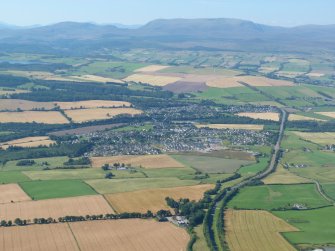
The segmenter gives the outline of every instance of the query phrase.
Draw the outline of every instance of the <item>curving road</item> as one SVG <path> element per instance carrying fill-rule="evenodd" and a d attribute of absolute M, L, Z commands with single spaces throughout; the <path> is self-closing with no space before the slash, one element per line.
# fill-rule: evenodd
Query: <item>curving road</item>
<path fill-rule="evenodd" d="M 287 120 L 287 113 L 285 110 L 281 109 L 281 122 L 277 141 L 274 147 L 274 151 L 272 155 L 271 160 L 268 167 L 264 171 L 260 173 L 231 187 L 230 186 L 230 191 L 234 192 L 236 190 L 240 188 L 248 185 L 257 180 L 260 180 L 264 178 L 273 172 L 274 172 L 277 166 L 277 160 L 279 157 L 280 148 L 285 129 L 285 124 Z M 209 212 L 212 218 L 209 222 L 213 223 L 212 224 L 209 229 L 213 230 L 214 227 L 213 222 L 214 224 L 213 218 L 218 206 L 219 202 L 219 201 L 214 204 L 213 208 L 210 208 L 208 214 Z M 212 243 L 214 248 L 214 250 L 218 250 L 219 243 Z M 224 196 L 219 199 L 222 200 L 226 197 Z M 209 234 L 213 236 L 214 236 L 214 232 L 213 232 Z M 211 242 L 211 240 L 207 240 L 207 242 Z"/>

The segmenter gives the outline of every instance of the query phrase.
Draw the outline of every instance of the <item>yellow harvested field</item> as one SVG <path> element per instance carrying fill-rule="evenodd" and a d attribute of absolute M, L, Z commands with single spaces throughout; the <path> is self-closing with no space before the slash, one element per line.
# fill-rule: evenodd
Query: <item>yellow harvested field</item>
<path fill-rule="evenodd" d="M 31 91 L 25 90 L 18 90 L 20 89 L 12 90 L 8 90 L 0 89 L 0 96 L 5 95 L 5 96 L 13 94 L 23 93 L 27 93 Z"/>
<path fill-rule="evenodd" d="M 38 136 L 36 137 L 28 137 L 10 141 L 0 143 L 0 148 L 5 149 L 6 149 L 10 146 L 27 147 L 36 147 L 41 145 L 44 146 L 49 146 L 57 142 L 50 140 L 48 136 Z"/>
<path fill-rule="evenodd" d="M 311 183 L 311 181 L 305 178 L 304 178 L 292 173 L 288 170 L 284 169 L 285 168 L 281 165 L 279 165 L 274 173 L 271 174 L 264 179 L 262 181 L 266 184 L 294 184 L 307 183 Z"/>
<path fill-rule="evenodd" d="M 15 111 L 18 109 L 25 111 L 29 110 L 38 109 L 42 109 L 49 110 L 55 108 L 55 105 L 51 102 L 37 102 L 24 100 L 16 99 L 0 99 L 0 110 L 4 110 Z"/>
<path fill-rule="evenodd" d="M 74 122 L 78 123 L 90 121 L 99 120 L 109 119 L 117 115 L 123 114 L 134 115 L 141 114 L 142 112 L 143 111 L 132 108 L 95 108 L 93 109 L 86 109 L 66 110 L 65 112 L 67 116 L 71 118 Z"/>
<path fill-rule="evenodd" d="M 207 85 L 211 87 L 226 88 L 235 87 L 239 87 L 243 86 L 241 82 L 245 83 L 251 86 L 259 87 L 276 86 L 293 86 L 293 83 L 289 81 L 279 80 L 270 79 L 265 77 L 249 76 L 237 76 L 233 77 L 218 77 L 206 80 Z"/>
<path fill-rule="evenodd" d="M 110 78 L 94 75 L 82 75 L 80 76 L 69 76 L 70 79 L 73 79 L 79 81 L 84 81 L 105 83 L 109 82 L 118 83 L 123 84 L 121 83 L 125 83 L 121 80 Z"/>
<path fill-rule="evenodd" d="M 13 70 L 9 71 L 6 71 L 6 73 L 11 74 L 17 76 L 27 77 L 37 79 L 48 80 L 67 81 L 75 81 L 70 78 L 66 76 L 57 75 L 49 72 L 37 71 L 20 71 Z"/>
<path fill-rule="evenodd" d="M 31 199 L 21 188 L 19 185 L 15 184 L 8 184 L 4 185 L 0 185 L 0 204 L 16 202 L 23 201 L 30 201 Z"/>
<path fill-rule="evenodd" d="M 316 78 L 321 77 L 322 77 L 326 74 L 318 72 L 311 72 L 305 75 L 308 75 L 306 76 L 313 77 L 318 77 Z"/>
<path fill-rule="evenodd" d="M 32 122 L 48 124 L 66 124 L 70 122 L 59 112 L 55 111 L 24 111 L 22 112 L 0 112 L 0 123 L 11 123 L 9 122 L 18 123 L 32 123 Z"/>
<path fill-rule="evenodd" d="M 317 112 L 315 113 L 320 114 L 331 118 L 335 118 L 335 112 Z"/>
<path fill-rule="evenodd" d="M 283 220 L 266 211 L 246 210 L 228 210 L 225 215 L 226 229 L 226 237 L 230 251 L 259 251 L 263 250 L 280 251 L 295 251 L 296 249 L 288 242 L 285 239 L 280 233 L 298 231 L 296 228 L 290 225 Z"/>
<path fill-rule="evenodd" d="M 130 107 L 131 105 L 131 103 L 123 101 L 119 101 L 99 100 L 89 100 L 87 101 L 67 102 L 55 102 L 56 105 L 65 110 L 74 109 L 85 109 L 100 108 L 105 107 L 103 108 L 122 107 Z"/>
<path fill-rule="evenodd" d="M 139 212 L 144 213 L 150 210 L 154 213 L 162 209 L 167 210 L 172 210 L 167 205 L 165 199 L 166 197 L 170 197 L 178 200 L 181 198 L 187 198 L 191 200 L 199 201 L 203 196 L 204 192 L 213 188 L 213 185 L 205 184 L 206 185 L 201 185 L 181 187 L 168 188 L 152 189 L 121 193 L 109 194 L 105 195 L 106 199 L 109 201 L 113 208 L 115 210 L 119 213 L 126 212 Z"/>
<path fill-rule="evenodd" d="M 91 108 L 110 107 L 127 107 L 131 106 L 131 103 L 123 101 L 99 100 L 92 100 L 72 102 L 38 102 L 16 99 L 0 99 L 0 110 L 7 111 L 15 111 L 18 109 L 25 111 L 36 109 L 42 109 L 49 110 L 53 109 L 57 106 L 64 110 L 69 109 L 78 109 L 83 108 L 87 109 Z"/>
<path fill-rule="evenodd" d="M 335 132 L 320 132 L 316 133 L 312 132 L 301 132 L 295 131 L 294 134 L 305 140 L 313 142 L 317 144 L 324 145 L 328 145 L 335 144 Z"/>
<path fill-rule="evenodd" d="M 77 216 L 94 215 L 110 213 L 114 213 L 114 212 L 102 195 L 93 195 L 91 196 L 83 196 L 67 198 L 55 199 L 42 200 L 36 201 L 28 201 L 4 204 L 0 204 L 0 219 L 10 220 L 14 220 L 18 218 L 29 220 L 33 220 L 35 218 L 46 218 L 51 217 L 58 220 L 58 217 L 69 216 Z"/>
<path fill-rule="evenodd" d="M 190 238 L 188 234 L 185 230 L 167 222 L 162 223 L 152 220 L 130 219 L 126 219 L 122 220 L 98 221 L 93 221 L 69 223 L 71 229 L 77 241 L 81 251 L 91 251 L 95 250 L 104 251 L 109 251 L 113 250 L 118 251 L 127 251 L 131 250 L 138 251 L 185 251 Z"/>
<path fill-rule="evenodd" d="M 279 121 L 280 119 L 280 117 L 278 113 L 271 112 L 259 113 L 253 113 L 245 112 L 243 113 L 239 113 L 236 115 L 243 117 L 249 117 L 255 119 L 261 119 L 266 120 Z"/>
<path fill-rule="evenodd" d="M 156 86 L 164 86 L 178 81 L 182 79 L 183 78 L 171 76 L 154 75 L 146 74 L 134 74 L 130 76 L 129 76 L 123 80 L 127 82 L 132 82 L 148 84 Z"/>
<path fill-rule="evenodd" d="M 0 227 L 0 233 L 1 239 L 0 250 L 7 251 L 61 251 L 79 251 L 76 241 L 68 225 L 69 224 L 62 224 L 33 225 L 24 226 Z"/>
<path fill-rule="evenodd" d="M 102 157 L 92 157 L 91 159 L 93 167 L 100 168 L 105 164 L 109 164 L 111 165 L 115 163 L 119 163 L 130 164 L 134 167 L 138 167 L 142 166 L 143 168 L 150 169 L 173 168 L 182 168 L 185 166 L 168 155 L 162 154 L 160 155 L 124 155 L 120 156 Z"/>
<path fill-rule="evenodd" d="M 254 130 L 259 131 L 263 130 L 264 126 L 265 125 L 241 124 L 196 124 L 196 127 L 199 128 L 204 128 L 221 129 L 237 129 L 250 130 Z"/>
<path fill-rule="evenodd" d="M 243 85 L 238 82 L 238 78 L 236 77 L 215 77 L 217 78 L 208 79 L 206 82 L 207 86 L 211 87 L 224 88 L 239 87 L 243 87 Z"/>
<path fill-rule="evenodd" d="M 299 121 L 303 120 L 308 121 L 326 121 L 321 119 L 309 117 L 301 115 L 294 114 L 290 114 L 288 120 L 291 121 Z"/>
<path fill-rule="evenodd" d="M 141 68 L 138 69 L 134 71 L 136 72 L 154 72 L 162 70 L 170 67 L 171 66 L 155 65 L 151 65 Z"/>
<path fill-rule="evenodd" d="M 264 87 L 269 86 L 292 86 L 294 85 L 293 82 L 283 80 L 279 80 L 271 79 L 265 77 L 249 76 L 241 76 L 237 77 L 234 78 L 237 78 L 239 82 L 244 82 L 250 85 L 251 86 L 261 87 L 264 86 Z"/>

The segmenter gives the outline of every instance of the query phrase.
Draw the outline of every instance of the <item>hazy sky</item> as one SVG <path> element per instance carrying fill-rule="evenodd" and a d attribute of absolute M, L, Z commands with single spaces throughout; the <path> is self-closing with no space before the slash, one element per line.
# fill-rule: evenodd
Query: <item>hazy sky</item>
<path fill-rule="evenodd" d="M 159 18 L 205 18 L 228 17 L 245 19 L 272 25 L 292 26 L 306 24 L 335 24 L 335 0 L 0 0 L 0 22 L 4 22 L 18 25 L 49 24 L 64 21 L 73 21 L 105 23 L 143 24 L 151 20 Z"/>

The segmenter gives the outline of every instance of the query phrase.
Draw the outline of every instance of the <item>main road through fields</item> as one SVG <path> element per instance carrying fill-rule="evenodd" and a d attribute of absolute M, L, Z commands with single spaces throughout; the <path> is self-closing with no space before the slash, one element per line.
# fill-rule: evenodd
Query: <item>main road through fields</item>
<path fill-rule="evenodd" d="M 278 138 L 274 147 L 272 156 L 268 167 L 262 172 L 252 177 L 242 181 L 239 183 L 229 188 L 230 190 L 229 194 L 235 191 L 256 181 L 264 178 L 274 171 L 275 171 L 279 157 L 281 142 L 284 134 L 285 128 L 285 124 L 287 120 L 287 112 L 283 109 L 281 109 L 281 118 L 280 127 L 279 131 Z M 214 215 L 218 210 L 218 206 L 222 200 L 224 200 L 227 195 L 220 198 L 220 200 L 215 203 L 213 207 L 209 209 L 208 213 L 212 219 L 208 221 L 212 224 L 209 228 L 212 233 L 208 233 L 212 236 L 214 236 L 214 228 L 217 227 L 214 223 Z M 221 243 L 217 243 L 217 239 L 216 241 L 215 238 L 207 238 L 207 242 L 209 242 L 213 245 L 211 245 L 215 251 L 219 250 L 223 250 Z"/>

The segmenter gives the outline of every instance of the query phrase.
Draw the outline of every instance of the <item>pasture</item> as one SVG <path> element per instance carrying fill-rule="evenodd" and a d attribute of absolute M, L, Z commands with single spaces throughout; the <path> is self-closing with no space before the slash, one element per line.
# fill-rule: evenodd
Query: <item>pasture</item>
<path fill-rule="evenodd" d="M 333 119 L 335 119 L 335 112 L 315 112 L 318 114 L 323 115 L 329 117 Z"/>
<path fill-rule="evenodd" d="M 129 76 L 123 80 L 127 82 L 134 82 L 138 83 L 149 84 L 155 86 L 164 86 L 178 81 L 182 79 L 183 78 L 171 76 L 154 75 L 144 74 L 134 74 L 130 76 Z"/>
<path fill-rule="evenodd" d="M 186 198 L 197 201 L 203 197 L 204 192 L 213 188 L 214 185 L 206 184 L 204 185 L 189 186 L 183 187 L 165 188 L 151 189 L 129 192 L 110 194 L 105 195 L 105 197 L 116 211 L 119 213 L 126 212 L 139 212 L 144 213 L 148 211 L 156 212 L 162 209 L 167 210 L 173 210 L 167 206 L 165 199 L 166 197 L 170 197 L 178 200 L 181 198 Z"/>
<path fill-rule="evenodd" d="M 0 112 L 0 123 L 34 123 L 32 122 L 47 124 L 66 124 L 70 122 L 59 112 L 55 111 L 24 111 L 22 112 Z"/>
<path fill-rule="evenodd" d="M 20 185 L 27 194 L 34 200 L 39 200 L 55 198 L 72 197 L 76 196 L 89 195 L 97 194 L 94 190 L 81 180 L 48 180 L 46 181 L 37 181 L 21 182 Z"/>
<path fill-rule="evenodd" d="M 335 200 L 335 183 L 323 183 L 322 186 L 323 191 L 325 192 L 327 196 L 328 196 L 334 200 Z"/>
<path fill-rule="evenodd" d="M 229 208 L 250 209 L 261 209 L 270 210 L 274 209 L 285 208 L 289 209 L 293 207 L 294 204 L 298 204 L 303 205 L 308 208 L 314 208 L 329 205 L 329 202 L 324 199 L 319 193 L 316 188 L 315 184 L 301 184 L 297 185 L 273 185 L 255 186 L 249 187 L 242 189 L 239 193 L 229 204 Z"/>
<path fill-rule="evenodd" d="M 280 119 L 280 117 L 278 113 L 270 112 L 260 113 L 246 112 L 242 112 L 244 113 L 239 113 L 236 115 L 243 117 L 247 117 L 255 119 L 269 120 L 274 121 L 279 121 Z"/>
<path fill-rule="evenodd" d="M 18 171 L 3 171 L 1 172 L 0 173 L 0 184 L 5 184 L 21 182 L 28 181 L 30 180 L 27 176 Z"/>
<path fill-rule="evenodd" d="M 331 244 L 335 245 L 335 220 L 334 216 L 335 212 L 335 207 L 327 207 L 319 209 L 297 211 L 293 210 L 289 211 L 280 211 L 272 212 L 277 216 L 281 218 L 290 224 L 296 227 L 302 231 L 298 232 L 284 233 L 285 238 L 292 243 L 297 244 L 301 244 L 309 246 L 318 245 Z"/>
<path fill-rule="evenodd" d="M 226 239 L 228 243 L 229 250 L 234 251 L 246 251 L 244 250 L 253 251 L 265 250 L 278 251 L 295 251 L 296 249 L 280 235 L 283 232 L 295 232 L 299 230 L 283 220 L 266 211 L 240 210 L 228 210 L 225 214 L 226 230 Z"/>
<path fill-rule="evenodd" d="M 0 204 L 16 202 L 24 201 L 28 201 L 32 199 L 21 189 L 21 187 L 16 184 L 8 184 L 6 185 L 0 185 Z"/>
<path fill-rule="evenodd" d="M 140 190 L 160 188 L 169 188 L 174 187 L 189 186 L 196 185 L 200 183 L 200 181 L 194 180 L 183 180 L 173 177 L 168 177 L 164 178 L 144 178 L 122 179 L 110 179 L 112 180 L 105 179 L 87 180 L 86 183 L 88 184 L 99 193 L 102 194 L 119 193 L 135 191 Z"/>
<path fill-rule="evenodd" d="M 248 165 L 246 166 L 241 167 L 238 171 L 242 176 L 246 176 L 253 175 L 265 169 L 268 165 L 268 158 L 259 158 L 257 163 Z"/>
<path fill-rule="evenodd" d="M 105 199 L 99 195 L 94 195 L 92 196 L 83 196 L 68 198 L 54 199 L 35 201 L 27 201 L 12 203 L 0 204 L 0 218 L 7 220 L 14 220 L 18 218 L 29 220 L 33 220 L 35 218 L 46 218 L 51 217 L 55 219 L 66 216 L 75 216 L 98 215 L 100 214 L 115 213 Z"/>
<path fill-rule="evenodd" d="M 41 136 L 39 137 L 28 137 L 10 141 L 0 143 L 0 149 L 6 149 L 11 146 L 22 147 L 26 148 L 31 147 L 45 146 L 49 146 L 56 143 L 55 141 L 51 140 L 50 140 L 48 136 Z"/>
<path fill-rule="evenodd" d="M 26 171 L 37 170 L 41 170 L 46 167 L 45 163 L 49 163 L 47 167 L 51 168 L 61 167 L 63 166 L 65 162 L 69 160 L 69 158 L 64 156 L 59 156 L 61 157 L 53 157 L 43 158 L 29 159 L 35 162 L 33 165 L 29 166 L 19 166 L 16 164 L 20 161 L 19 160 L 11 161 L 6 162 L 1 168 L 1 170 L 6 171 Z"/>
<path fill-rule="evenodd" d="M 264 179 L 262 180 L 264 183 L 265 184 L 293 184 L 308 183 L 312 183 L 312 181 L 294 174 L 288 170 L 284 168 L 281 164 L 279 164 L 274 173 L 272 173 Z"/>
<path fill-rule="evenodd" d="M 188 242 L 190 238 L 187 232 L 183 229 L 166 222 L 164 223 L 160 223 L 152 220 L 130 219 L 126 219 L 124 220 L 77 222 L 69 224 L 81 251 L 87 251 L 98 250 L 105 251 L 114 249 L 120 251 L 138 250 L 139 251 L 169 251 L 173 250 L 178 251 L 185 250 Z"/>
<path fill-rule="evenodd" d="M 233 173 L 237 171 L 241 166 L 249 165 L 254 163 L 254 161 L 246 160 L 235 159 L 221 158 L 213 156 L 202 156 L 194 154 L 194 155 L 189 154 L 185 155 L 179 154 L 171 155 L 174 158 L 185 165 L 193 168 L 204 173 Z"/>
<path fill-rule="evenodd" d="M 289 121 L 325 121 L 325 120 L 317 118 L 311 117 L 295 114 L 290 114 L 288 118 Z"/>
<path fill-rule="evenodd" d="M 168 155 L 164 154 L 159 155 L 125 155 L 121 156 L 101 157 L 92 157 L 91 159 L 93 167 L 99 168 L 106 164 L 112 165 L 115 163 L 120 163 L 129 164 L 133 167 L 141 167 L 147 169 L 173 168 L 182 168 L 185 166 Z"/>
<path fill-rule="evenodd" d="M 335 144 L 335 132 L 317 132 L 319 133 L 313 132 L 301 132 L 297 131 L 293 133 L 304 140 L 307 140 L 320 145 L 328 145 Z"/>
<path fill-rule="evenodd" d="M 72 119 L 75 123 L 80 123 L 89 121 L 100 120 L 108 119 L 112 118 L 117 115 L 125 114 L 130 115 L 135 115 L 140 114 L 143 112 L 142 111 L 132 108 L 96 108 L 92 109 L 85 109 L 67 110 L 65 111 L 66 115 Z"/>
<path fill-rule="evenodd" d="M 256 87 L 265 87 L 292 86 L 294 85 L 293 82 L 288 81 L 284 80 L 280 80 L 270 79 L 265 77 L 249 76 L 238 76 L 234 78 L 237 80 L 235 81 L 247 83 L 248 85 Z"/>
<path fill-rule="evenodd" d="M 263 130 L 264 126 L 265 125 L 247 124 L 196 124 L 196 127 L 199 128 L 204 128 L 221 129 L 230 129 L 247 130 L 252 130 L 259 131 Z"/>
<path fill-rule="evenodd" d="M 105 177 L 105 173 L 103 170 L 90 168 L 83 168 L 85 169 L 81 169 L 59 170 L 53 170 L 31 171 L 24 171 L 23 173 L 28 176 L 31 180 L 49 180 L 78 179 L 98 179 L 103 178 Z"/>

